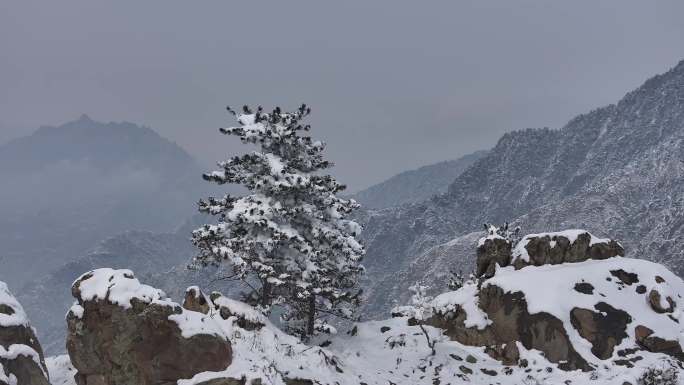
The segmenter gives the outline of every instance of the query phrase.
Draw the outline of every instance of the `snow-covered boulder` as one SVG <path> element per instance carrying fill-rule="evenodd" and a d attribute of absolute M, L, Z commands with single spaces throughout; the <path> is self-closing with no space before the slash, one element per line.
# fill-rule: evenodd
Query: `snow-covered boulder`
<path fill-rule="evenodd" d="M 624 255 L 624 250 L 618 242 L 610 239 L 599 238 L 584 230 L 567 230 L 565 231 L 527 235 L 514 245 L 510 239 L 494 233 L 480 239 L 477 250 L 477 261 L 476 276 L 490 278 L 494 273 L 497 265 L 503 267 L 511 265 L 518 269 L 531 265 L 536 266 L 559 264 L 571 262 L 580 262 L 590 259 L 600 260 Z"/>
<path fill-rule="evenodd" d="M 180 379 L 189 378 L 200 372 L 225 370 L 232 362 L 233 354 L 230 341 L 221 327 L 213 318 L 200 312 L 188 310 L 166 298 L 162 291 L 140 283 L 129 270 L 98 269 L 85 274 L 75 281 L 71 291 L 77 301 L 67 313 L 68 334 L 67 339 L 67 350 L 76 373 L 77 385 L 172 384 Z"/>
<path fill-rule="evenodd" d="M 0 385 L 49 385 L 47 368 L 45 363 L 42 349 L 22 307 L 9 290 L 6 284 L 0 281 Z"/>
<path fill-rule="evenodd" d="M 433 315 L 426 323 L 442 329 L 452 339 L 467 345 L 485 347 L 489 354 L 507 364 L 522 364 L 516 346 L 541 351 L 548 360 L 557 364 L 561 369 L 591 371 L 602 365 L 621 365 L 630 367 L 648 355 L 665 354 L 676 360 L 683 360 L 684 325 L 680 324 L 684 307 L 684 282 L 661 265 L 647 261 L 618 257 L 602 259 L 612 251 L 595 259 L 517 268 L 512 266 L 497 269 L 493 277 L 477 282 L 470 282 L 457 291 L 443 294 L 433 300 Z M 592 244 L 608 245 L 607 241 Z M 587 239 L 581 241 L 591 248 Z"/>
<path fill-rule="evenodd" d="M 517 269 L 531 265 L 536 266 L 580 262 L 591 259 L 600 260 L 624 255 L 624 249 L 617 241 L 606 238 L 599 238 L 584 230 L 567 230 L 558 232 L 525 235 L 515 246 L 512 253 L 512 264 Z"/>

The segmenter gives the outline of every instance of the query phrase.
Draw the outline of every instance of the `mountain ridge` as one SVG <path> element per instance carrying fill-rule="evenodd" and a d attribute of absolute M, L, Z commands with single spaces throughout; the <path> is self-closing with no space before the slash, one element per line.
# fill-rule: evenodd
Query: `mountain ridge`
<path fill-rule="evenodd" d="M 420 275 L 420 271 L 430 271 L 429 266 L 415 266 L 412 261 L 431 262 L 422 255 L 439 246 L 477 230 L 486 222 L 502 223 L 507 221 L 521 226 L 526 233 L 561 228 L 585 228 L 599 235 L 611 234 L 624 241 L 628 255 L 663 263 L 681 275 L 684 271 L 681 251 L 684 247 L 684 186 L 681 182 L 684 170 L 684 60 L 670 70 L 649 80 L 614 104 L 577 116 L 560 129 L 525 129 L 504 134 L 488 155 L 477 161 L 452 182 L 446 193 L 418 203 L 369 212 L 364 215 L 365 230 L 363 235 L 368 251 L 366 260 L 369 301 L 366 311 L 375 318 L 387 310 L 386 298 L 406 299 L 408 282 L 402 282 L 401 277 L 412 277 L 437 284 L 444 281 L 444 275 L 437 281 L 435 274 Z M 442 247 L 442 260 L 450 264 L 441 270 L 467 268 L 471 266 L 463 255 L 448 255 L 450 247 Z M 637 244 L 637 239 L 653 239 L 648 244 Z"/>
<path fill-rule="evenodd" d="M 406 203 L 413 203 L 421 201 L 438 194 L 445 192 L 449 184 L 466 169 L 477 160 L 486 155 L 487 150 L 479 150 L 452 160 L 444 161 L 401 172 L 379 183 L 353 194 L 353 198 L 360 202 L 365 208 L 377 209 L 400 205 Z"/>

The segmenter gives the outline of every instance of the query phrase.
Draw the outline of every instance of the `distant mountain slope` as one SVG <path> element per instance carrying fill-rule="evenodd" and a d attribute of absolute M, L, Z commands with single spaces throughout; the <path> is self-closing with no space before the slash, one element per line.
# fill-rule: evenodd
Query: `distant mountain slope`
<path fill-rule="evenodd" d="M 629 256 L 662 262 L 679 274 L 684 273 L 684 131 L 684 61 L 665 74 L 656 76 L 625 96 L 620 102 L 577 117 L 560 130 L 530 129 L 508 133 L 501 138 L 495 147 L 458 177 L 448 188 L 448 192 L 419 203 L 366 213 L 364 235 L 368 251 L 365 260 L 369 301 L 366 312 L 378 317 L 388 309 L 390 298 L 400 298 L 411 283 L 400 278 L 409 274 L 433 283 L 435 274 L 420 275 L 416 272 L 442 271 L 468 264 L 473 255 L 451 255 L 448 265 L 437 269 L 430 264 L 441 264 L 446 260 L 425 258 L 425 254 L 439 245 L 481 228 L 483 222 L 515 221 L 527 232 L 564 228 L 586 228 L 600 235 L 609 234 L 623 242 Z"/>
<path fill-rule="evenodd" d="M 46 126 L 40 128 L 31 135 L 12 140 L 0 147 L 0 172 L 4 175 L 19 175 L 45 169 L 52 165 L 66 162 L 75 163 L 86 161 L 91 167 L 105 173 L 126 167 L 134 169 L 143 168 L 153 170 L 165 176 L 170 176 L 174 170 L 184 174 L 190 171 L 195 171 L 197 166 L 192 157 L 176 144 L 162 137 L 150 128 L 126 122 L 118 123 L 114 122 L 106 123 L 96 122 L 86 115 L 82 115 L 79 119 L 56 127 Z"/>
<path fill-rule="evenodd" d="M 455 160 L 446 161 L 403 172 L 394 176 L 383 182 L 356 193 L 353 197 L 366 208 L 377 209 L 400 205 L 406 203 L 413 203 L 425 200 L 435 195 L 446 192 L 449 185 L 466 169 L 476 161 L 486 155 L 487 151 L 482 150 L 464 156 Z"/>
<path fill-rule="evenodd" d="M 3 266 L 0 277 L 13 286 L 20 287 L 27 279 L 38 277 L 92 248 L 100 240 L 127 230 L 170 231 L 195 212 L 195 202 L 207 188 L 201 178 L 202 170 L 192 158 L 177 145 L 163 138 L 149 128 L 127 123 L 98 123 L 84 115 L 78 120 L 56 127 L 42 127 L 32 135 L 14 140 L 0 146 L 0 178 L 3 182 L 0 191 L 0 258 Z"/>

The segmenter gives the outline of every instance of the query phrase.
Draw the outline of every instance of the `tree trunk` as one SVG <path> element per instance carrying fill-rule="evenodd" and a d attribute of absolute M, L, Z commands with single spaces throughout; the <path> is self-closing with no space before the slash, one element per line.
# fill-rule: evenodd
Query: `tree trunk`
<path fill-rule="evenodd" d="M 307 331 L 307 335 L 311 337 L 314 333 L 315 311 L 315 295 L 312 294 L 309 298 L 309 309 L 308 314 Z"/>
<path fill-rule="evenodd" d="M 271 285 L 267 280 L 263 280 L 262 283 L 262 287 L 261 306 L 267 309 L 270 305 L 271 297 L 271 292 L 272 290 Z"/>

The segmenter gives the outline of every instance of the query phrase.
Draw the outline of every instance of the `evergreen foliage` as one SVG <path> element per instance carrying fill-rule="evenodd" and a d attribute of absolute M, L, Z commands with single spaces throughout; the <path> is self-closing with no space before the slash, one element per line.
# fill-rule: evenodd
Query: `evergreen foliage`
<path fill-rule="evenodd" d="M 245 144 L 257 146 L 258 150 L 220 162 L 218 170 L 204 175 L 205 180 L 221 184 L 239 184 L 249 190 L 249 195 L 214 197 L 199 201 L 199 211 L 218 217 L 217 223 L 205 225 L 193 232 L 193 241 L 200 253 L 193 259 L 195 267 L 226 262 L 231 263 L 236 279 L 242 280 L 252 288 L 246 299 L 268 313 L 273 305 L 280 305 L 284 310 L 282 317 L 292 332 L 307 336 L 319 331 L 335 331 L 327 322 L 330 315 L 355 320 L 354 311 L 359 302 L 361 291 L 358 287 L 358 277 L 364 271 L 360 263 L 365 252 L 363 246 L 356 240 L 362 228 L 347 216 L 359 206 L 354 200 L 346 200 L 336 196 L 346 188 L 331 176 L 320 172 L 334 165 L 323 157 L 325 143 L 314 140 L 306 134 L 311 128 L 302 122 L 311 112 L 305 104 L 293 112 L 284 112 L 278 107 L 266 114 L 260 106 L 255 110 L 245 105 L 240 113 L 227 108 L 237 119 L 239 126 L 219 129 L 221 133 L 238 137 Z"/>

